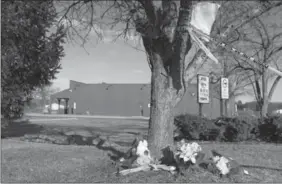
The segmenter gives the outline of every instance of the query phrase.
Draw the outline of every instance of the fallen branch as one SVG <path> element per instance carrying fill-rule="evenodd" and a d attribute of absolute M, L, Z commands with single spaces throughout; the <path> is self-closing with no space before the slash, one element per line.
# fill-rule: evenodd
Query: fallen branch
<path fill-rule="evenodd" d="M 176 170 L 176 168 L 172 166 L 160 165 L 152 164 L 148 164 L 150 165 L 144 165 L 136 168 L 128 169 L 123 170 L 119 172 L 122 175 L 126 175 L 132 173 L 141 171 L 145 171 L 154 170 L 154 171 L 163 170 L 167 171 L 172 172 Z"/>
<path fill-rule="evenodd" d="M 163 164 L 160 165 L 152 164 L 148 165 L 152 168 L 154 168 L 152 169 L 158 171 L 159 169 L 172 172 L 176 170 L 177 169 L 173 166 L 161 165 Z"/>
<path fill-rule="evenodd" d="M 146 166 L 141 166 L 136 168 L 128 169 L 118 172 L 122 175 L 125 175 L 136 172 L 143 171 L 148 171 L 152 168 L 148 165 L 144 165 Z"/>

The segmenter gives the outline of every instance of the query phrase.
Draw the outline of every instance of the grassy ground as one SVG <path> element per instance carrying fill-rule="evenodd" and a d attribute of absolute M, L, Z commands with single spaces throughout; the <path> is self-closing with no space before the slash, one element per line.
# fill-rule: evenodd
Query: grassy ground
<path fill-rule="evenodd" d="M 42 183 L 77 182 L 81 183 L 106 182 L 113 183 L 134 182 L 132 183 L 145 182 L 154 183 L 159 182 L 163 183 L 170 182 L 191 182 L 195 183 L 216 182 L 251 182 L 255 183 L 260 182 L 282 182 L 282 171 L 276 171 L 268 169 L 247 168 L 250 174 L 249 176 L 245 175 L 240 175 L 229 178 L 222 179 L 204 170 L 198 169 L 192 169 L 187 171 L 185 176 L 181 176 L 176 178 L 167 172 L 141 172 L 125 176 L 118 177 L 114 175 L 115 169 L 113 162 L 108 155 L 108 152 L 89 146 L 65 146 L 46 144 L 22 142 L 17 138 L 31 130 L 32 125 L 38 127 L 32 132 L 58 129 L 65 130 L 82 128 L 107 135 L 116 142 L 125 145 L 131 142 L 137 132 L 146 133 L 147 123 L 143 121 L 116 120 L 78 119 L 80 120 L 40 121 L 32 121 L 32 124 L 22 124 L 23 127 L 28 125 L 29 128 L 18 128 L 21 132 L 16 136 L 16 125 L 14 128 L 13 138 L 2 139 L 2 182 L 11 182 L 24 183 L 22 182 Z M 215 149 L 222 153 L 231 157 L 243 164 L 269 167 L 282 168 L 282 145 L 268 144 L 235 144 L 213 143 L 203 142 L 199 144 L 203 146 L 204 152 L 208 153 L 210 149 Z"/>

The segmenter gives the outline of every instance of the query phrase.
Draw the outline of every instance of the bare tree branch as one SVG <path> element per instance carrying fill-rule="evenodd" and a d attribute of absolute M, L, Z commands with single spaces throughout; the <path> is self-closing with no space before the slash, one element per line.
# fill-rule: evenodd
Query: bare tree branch
<path fill-rule="evenodd" d="M 282 51 L 282 46 L 278 47 L 277 47 L 271 50 L 269 54 L 267 54 L 266 59 L 269 60 L 270 60 L 271 56 L 272 57 L 279 52 Z"/>
<path fill-rule="evenodd" d="M 78 4 L 83 1 L 81 0 L 79 0 L 72 3 L 72 4 L 68 6 L 68 7 L 65 11 L 64 15 L 62 16 L 58 22 L 59 22 L 59 25 L 63 19 L 67 17 L 67 15 L 71 10 L 73 8 Z"/>
<path fill-rule="evenodd" d="M 282 32 L 279 33 L 273 36 L 271 40 L 274 42 L 276 39 L 281 37 L 282 36 Z"/>

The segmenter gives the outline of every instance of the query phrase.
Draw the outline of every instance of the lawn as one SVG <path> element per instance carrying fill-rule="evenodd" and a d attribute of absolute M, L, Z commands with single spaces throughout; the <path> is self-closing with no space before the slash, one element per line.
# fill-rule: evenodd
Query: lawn
<path fill-rule="evenodd" d="M 45 183 L 76 182 L 83 183 L 106 182 L 113 183 L 134 182 L 132 183 L 145 182 L 154 183 L 159 182 L 163 183 L 170 182 L 190 182 L 194 183 L 217 182 L 247 182 L 258 183 L 256 182 L 270 183 L 282 181 L 282 172 L 264 168 L 245 168 L 249 171 L 250 175 L 240 175 L 229 178 L 222 179 L 204 170 L 198 168 L 187 170 L 184 176 L 175 177 L 167 172 L 163 171 L 159 172 L 152 171 L 135 173 L 127 176 L 122 176 L 118 177 L 113 174 L 115 171 L 114 163 L 107 154 L 112 152 L 100 150 L 93 146 L 60 145 L 33 143 L 20 141 L 19 137 L 28 132 L 22 132 L 18 136 L 14 133 L 12 138 L 2 139 L 2 177 L 1 179 L 3 183 L 10 182 L 23 183 L 27 182 L 38 183 Z M 131 142 L 137 132 L 146 133 L 147 123 L 143 121 L 92 119 L 78 119 L 80 120 L 40 121 L 31 121 L 34 123 L 28 125 L 37 127 L 36 131 L 43 131 L 55 129 L 65 130 L 83 128 L 91 131 L 109 136 L 110 139 L 124 146 L 125 151 L 127 144 Z M 200 142 L 200 144 L 207 154 L 211 149 L 215 149 L 222 153 L 231 157 L 243 164 L 261 166 L 275 168 L 282 168 L 282 145 L 268 144 L 233 144 Z M 20 128 L 22 131 L 33 130 L 30 126 L 28 129 Z"/>

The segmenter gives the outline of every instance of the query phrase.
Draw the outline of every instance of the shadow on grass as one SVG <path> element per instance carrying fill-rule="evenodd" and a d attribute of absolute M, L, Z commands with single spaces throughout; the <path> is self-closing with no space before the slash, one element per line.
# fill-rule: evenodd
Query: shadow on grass
<path fill-rule="evenodd" d="M 125 155 L 125 147 L 130 147 L 132 143 L 132 140 L 124 141 L 113 140 L 113 141 L 103 138 L 98 134 L 91 137 L 87 137 L 86 135 L 77 135 L 76 128 L 71 128 L 69 127 L 65 129 L 64 126 L 42 125 L 34 124 L 28 121 L 19 121 L 10 123 L 6 128 L 1 130 L 1 138 L 18 137 L 23 137 L 28 134 L 29 135 L 41 135 L 41 134 L 45 135 L 51 139 L 57 139 L 53 136 L 59 135 L 67 138 L 67 142 L 64 144 L 71 145 L 82 145 L 93 146 L 99 149 L 110 153 L 111 155 L 108 154 L 111 160 L 116 161 Z M 115 129 L 111 131 L 100 128 L 91 128 L 91 132 L 97 132 L 110 133 L 111 135 L 121 133 L 121 132 Z M 66 132 L 71 131 L 71 129 L 74 129 L 74 135 L 66 135 Z M 130 132 L 123 131 L 123 133 L 134 134 L 132 135 L 137 135 L 140 133 Z M 43 139 L 39 137 L 35 137 L 35 139 Z M 52 143 L 55 144 L 57 143 Z"/>
<path fill-rule="evenodd" d="M 116 161 L 120 158 L 124 156 L 125 154 L 126 153 L 119 150 L 119 149 L 113 146 L 105 144 L 107 143 L 107 140 L 102 140 L 95 146 L 99 149 L 105 151 L 109 151 L 114 155 L 108 154 L 108 156 L 109 156 L 111 160 Z"/>
<path fill-rule="evenodd" d="M 80 135 L 69 135 L 71 136 L 67 136 L 69 140 L 69 144 L 72 145 L 83 145 L 94 146 L 98 149 L 100 150 L 107 151 L 111 152 L 113 155 L 109 155 L 111 160 L 115 161 L 121 157 L 124 156 L 125 153 L 121 151 L 120 150 L 121 145 L 118 144 L 114 142 L 108 141 L 110 140 L 100 138 L 99 135 L 92 137 L 88 137 L 86 138 Z"/>
<path fill-rule="evenodd" d="M 1 138 L 17 137 L 21 137 L 25 135 L 26 134 L 37 134 L 41 132 L 44 128 L 44 127 L 40 125 L 32 124 L 27 120 L 23 121 L 16 121 L 9 123 L 10 124 L 6 127 L 1 129 Z"/>
<path fill-rule="evenodd" d="M 138 130 L 138 128 L 136 132 L 128 131 L 123 132 L 129 134 L 136 136 L 137 136 L 141 134 L 146 135 L 148 131 L 148 129 L 142 130 Z"/>
<path fill-rule="evenodd" d="M 126 141 L 115 141 L 113 142 L 121 146 L 130 147 L 132 144 L 132 142 Z"/>

